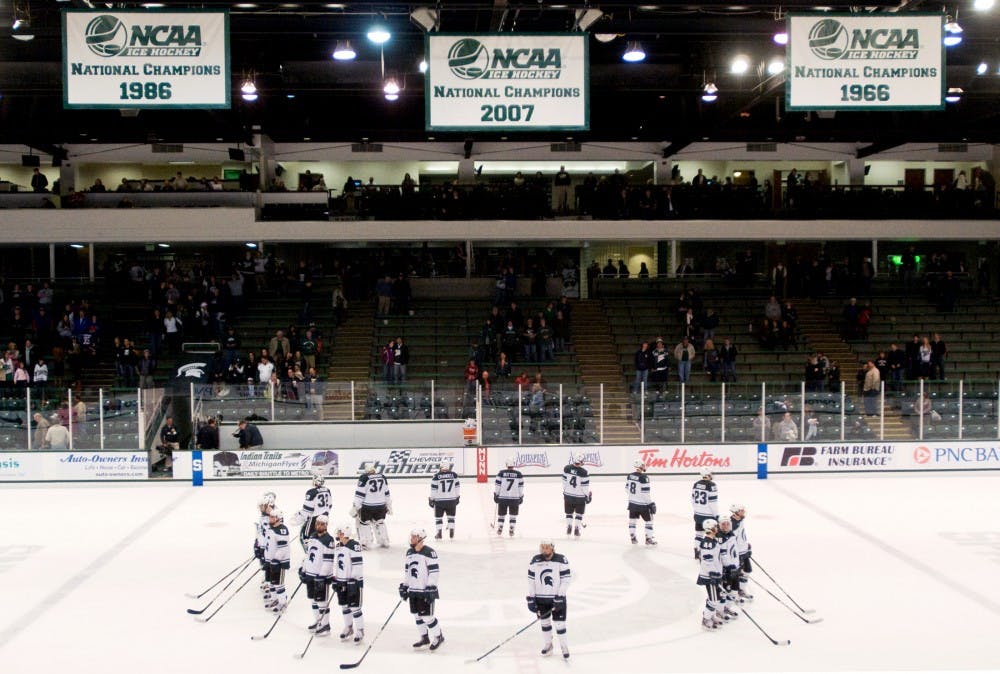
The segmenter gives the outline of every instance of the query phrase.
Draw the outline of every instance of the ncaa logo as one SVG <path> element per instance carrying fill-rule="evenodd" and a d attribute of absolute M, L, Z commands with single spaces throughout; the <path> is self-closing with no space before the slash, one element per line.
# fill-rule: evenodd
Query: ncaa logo
<path fill-rule="evenodd" d="M 925 446 L 918 446 L 913 451 L 913 459 L 916 464 L 925 464 L 929 462 L 931 458 L 931 450 Z"/>
<path fill-rule="evenodd" d="M 105 58 L 119 55 L 127 47 L 128 37 L 128 32 L 124 24 L 117 17 L 109 15 L 100 15 L 89 22 L 85 30 L 85 40 L 88 47 L 94 54 Z"/>
<path fill-rule="evenodd" d="M 490 61 L 488 52 L 485 46 L 477 40 L 470 38 L 465 38 L 454 43 L 448 51 L 448 66 L 458 78 L 470 80 L 481 78 L 487 73 Z"/>
<path fill-rule="evenodd" d="M 840 58 L 846 52 L 849 45 L 849 38 L 847 30 L 840 22 L 833 19 L 824 19 L 813 25 L 809 32 L 808 40 L 811 51 L 818 57 L 825 60 L 834 60 Z"/>

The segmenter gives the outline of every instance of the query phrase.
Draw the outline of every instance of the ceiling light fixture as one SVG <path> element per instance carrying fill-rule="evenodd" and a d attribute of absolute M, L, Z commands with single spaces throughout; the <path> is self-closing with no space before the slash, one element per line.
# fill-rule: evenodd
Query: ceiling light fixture
<path fill-rule="evenodd" d="M 236 3 L 233 7 L 240 9 L 253 9 L 257 7 L 257 4 L 253 3 Z"/>
<path fill-rule="evenodd" d="M 955 18 L 948 16 L 944 25 L 944 30 L 945 34 L 943 38 L 943 42 L 944 46 L 949 47 L 955 46 L 961 43 L 963 30 Z"/>
<path fill-rule="evenodd" d="M 784 60 L 776 58 L 769 62 L 767 67 L 767 71 L 769 75 L 776 75 L 781 73 L 785 69 L 785 65 Z"/>
<path fill-rule="evenodd" d="M 440 26 L 440 14 L 439 10 L 428 7 L 418 7 L 410 13 L 410 20 L 425 32 L 431 32 L 438 31 Z"/>
<path fill-rule="evenodd" d="M 949 87 L 945 96 L 945 101 L 949 103 L 956 103 L 960 101 L 964 90 L 959 87 L 951 87 L 950 89 Z"/>
<path fill-rule="evenodd" d="M 976 71 L 977 75 L 985 75 L 988 70 L 988 64 L 984 61 L 978 64 Z"/>
<path fill-rule="evenodd" d="M 385 99 L 388 101 L 393 102 L 398 100 L 399 98 L 399 94 L 397 93 L 393 94 L 387 93 L 385 95 Z"/>
<path fill-rule="evenodd" d="M 400 88 L 398 84 L 394 78 L 390 78 L 385 81 L 383 89 L 384 93 L 388 95 L 392 95 L 400 93 Z"/>
<path fill-rule="evenodd" d="M 978 11 L 987 11 L 993 8 L 996 0 L 974 0 L 973 7 Z"/>
<path fill-rule="evenodd" d="M 247 242 L 246 241 L 245 246 L 250 249 L 255 249 L 259 246 L 256 243 L 252 242 Z"/>
<path fill-rule="evenodd" d="M 367 33 L 367 38 L 375 44 L 381 45 L 387 42 L 391 38 L 391 34 L 385 29 L 381 27 L 372 27 Z"/>
<path fill-rule="evenodd" d="M 83 249 L 85 247 L 84 244 L 76 243 L 74 243 L 69 245 L 71 246 L 69 247 L 79 250 L 79 249 Z"/>
<path fill-rule="evenodd" d="M 247 78 L 243 83 L 240 89 L 243 94 L 251 95 L 257 93 L 257 88 L 252 78 Z"/>
<path fill-rule="evenodd" d="M 646 59 L 646 53 L 638 41 L 632 41 L 627 44 L 625 51 L 622 56 L 622 59 L 627 62 L 640 62 Z"/>
<path fill-rule="evenodd" d="M 715 102 L 718 97 L 718 89 L 716 85 L 710 82 L 705 85 L 703 89 L 703 93 L 701 97 L 702 101 L 709 103 Z"/>
<path fill-rule="evenodd" d="M 747 56 L 741 54 L 734 57 L 730 64 L 730 71 L 732 74 L 741 75 L 745 73 L 749 68 L 749 60 Z"/>
<path fill-rule="evenodd" d="M 12 37 L 16 40 L 24 42 L 33 40 L 35 36 L 31 26 L 30 9 L 27 4 L 20 4 L 14 3 L 13 7 L 14 19 L 12 25 Z"/>
<path fill-rule="evenodd" d="M 787 45 L 789 38 L 787 31 L 781 30 L 773 35 L 772 39 L 775 44 L 782 45 Z"/>
<path fill-rule="evenodd" d="M 594 36 L 599 42 L 604 43 L 609 43 L 615 40 L 620 35 L 615 33 L 595 33 Z"/>
<path fill-rule="evenodd" d="M 424 73 L 428 72 L 428 63 L 426 59 L 422 59 L 418 64 L 418 68 L 419 72 Z"/>
<path fill-rule="evenodd" d="M 338 41 L 332 55 L 333 59 L 340 61 L 347 61 L 354 60 L 357 55 L 349 40 L 344 40 L 342 41 Z"/>
<path fill-rule="evenodd" d="M 573 30 L 585 31 L 589 29 L 594 23 L 603 18 L 604 14 L 600 9 L 594 8 L 576 9 Z"/>

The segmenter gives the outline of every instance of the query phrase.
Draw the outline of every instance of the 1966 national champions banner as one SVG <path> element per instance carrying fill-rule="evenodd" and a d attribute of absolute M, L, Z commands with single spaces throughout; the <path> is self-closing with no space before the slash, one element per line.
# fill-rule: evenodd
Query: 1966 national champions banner
<path fill-rule="evenodd" d="M 228 13 L 221 11 L 159 11 L 63 10 L 63 59 L 64 105 L 69 108 L 230 108 L 230 69 L 228 35 Z"/>
<path fill-rule="evenodd" d="M 588 50 L 586 34 L 571 35 L 525 34 L 429 34 L 427 38 L 426 125 L 428 130 L 583 130 L 589 129 L 589 93 Z"/>

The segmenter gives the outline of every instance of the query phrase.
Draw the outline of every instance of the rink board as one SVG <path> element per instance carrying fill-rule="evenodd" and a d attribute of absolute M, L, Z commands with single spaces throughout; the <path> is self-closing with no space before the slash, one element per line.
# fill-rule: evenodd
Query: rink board
<path fill-rule="evenodd" d="M 953 470 L 1000 470 L 1000 441 L 975 441 L 953 440 L 937 442 L 860 442 L 777 444 L 767 446 L 769 473 L 819 472 L 838 472 Z"/>

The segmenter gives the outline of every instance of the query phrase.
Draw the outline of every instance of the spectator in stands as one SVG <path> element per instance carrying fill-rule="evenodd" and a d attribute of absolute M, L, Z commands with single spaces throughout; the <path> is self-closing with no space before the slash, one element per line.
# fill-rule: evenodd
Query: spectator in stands
<path fill-rule="evenodd" d="M 775 295 L 772 295 L 764 306 L 764 316 L 769 321 L 780 321 L 782 317 L 782 308 Z"/>
<path fill-rule="evenodd" d="M 704 174 L 702 168 L 699 168 L 695 177 L 692 179 L 691 184 L 693 187 L 700 188 L 707 186 L 708 179 Z"/>
<path fill-rule="evenodd" d="M 89 191 L 93 193 L 105 193 L 107 190 L 105 186 L 100 178 L 96 178 L 94 184 L 90 187 Z"/>
<path fill-rule="evenodd" d="M 623 258 L 618 260 L 617 272 L 618 278 L 625 279 L 629 278 L 630 274 L 629 270 Z"/>
<path fill-rule="evenodd" d="M 61 417 L 56 414 L 51 417 L 49 422 L 50 424 L 44 436 L 44 447 L 49 449 L 58 450 L 70 449 L 70 435 L 68 430 L 63 423 Z"/>
<path fill-rule="evenodd" d="M 905 345 L 906 371 L 906 379 L 911 380 L 916 380 L 921 376 L 920 371 L 920 355 L 921 339 L 918 334 L 914 334 L 911 342 Z"/>
<path fill-rule="evenodd" d="M 35 423 L 35 429 L 32 440 L 32 449 L 43 449 L 46 445 L 46 434 L 51 424 L 44 418 L 42 414 L 35 412 L 32 417 Z"/>
<path fill-rule="evenodd" d="M 474 396 L 476 391 L 476 386 L 479 379 L 479 368 L 474 360 L 470 359 L 464 371 L 465 389 L 465 394 L 468 396 Z"/>
<path fill-rule="evenodd" d="M 854 339 L 857 337 L 858 325 L 858 316 L 861 309 L 857 304 L 857 299 L 852 296 L 842 310 L 843 328 L 843 334 L 846 339 Z"/>
<path fill-rule="evenodd" d="M 902 385 L 903 377 L 907 367 L 906 356 L 903 351 L 899 349 L 896 343 L 892 343 L 886 357 L 888 368 L 888 372 L 891 389 L 897 391 L 902 390 Z"/>
<path fill-rule="evenodd" d="M 240 449 L 250 449 L 248 450 L 258 449 L 263 446 L 264 442 L 260 431 L 256 425 L 244 419 L 239 421 L 238 431 L 233 434 L 233 437 L 237 438 Z"/>
<path fill-rule="evenodd" d="M 163 455 L 164 464 L 163 470 L 172 470 L 172 451 L 180 449 L 180 433 L 176 426 L 172 417 L 168 415 L 160 432 L 160 451 Z"/>
<path fill-rule="evenodd" d="M 804 373 L 804 377 L 805 387 L 807 391 L 815 392 L 824 390 L 825 378 L 825 374 L 819 363 L 818 357 L 814 354 L 807 358 Z"/>
<path fill-rule="evenodd" d="M 878 413 L 878 400 L 881 388 L 881 381 L 878 370 L 875 366 L 873 360 L 868 360 L 864 366 L 863 392 L 862 393 L 864 400 L 865 414 L 872 417 Z"/>
<path fill-rule="evenodd" d="M 918 374 L 920 378 L 929 378 L 933 376 L 933 347 L 928 337 L 923 337 L 918 352 Z"/>
<path fill-rule="evenodd" d="M 930 342 L 932 351 L 931 356 L 931 377 L 942 381 L 945 380 L 945 359 L 948 353 L 947 345 L 938 333 L 933 333 L 933 338 Z"/>
<path fill-rule="evenodd" d="M 205 424 L 199 426 L 196 439 L 196 448 L 201 449 L 219 449 L 219 431 L 216 419 L 214 417 L 210 417 Z"/>
<path fill-rule="evenodd" d="M 532 318 L 528 318 L 520 335 L 524 358 L 525 362 L 534 362 L 538 361 L 538 345 L 537 341 L 538 337 Z"/>
<path fill-rule="evenodd" d="M 635 380 L 634 378 L 633 392 L 637 394 L 642 393 L 649 380 L 649 371 L 652 365 L 652 354 L 647 341 L 643 341 L 640 346 L 634 354 Z"/>
<path fill-rule="evenodd" d="M 489 371 L 485 370 L 482 370 L 480 376 L 480 384 L 482 388 L 482 398 L 484 403 L 490 403 L 492 396 L 492 384 Z"/>
<path fill-rule="evenodd" d="M 799 436 L 799 430 L 797 425 L 792 418 L 791 412 L 785 411 L 780 421 L 774 424 L 773 432 L 773 436 L 776 440 L 784 442 L 792 442 L 797 440 Z"/>
<path fill-rule="evenodd" d="M 772 270 L 770 279 L 772 292 L 774 296 L 783 298 L 787 296 L 788 276 L 788 271 L 783 262 L 779 261 Z"/>
<path fill-rule="evenodd" d="M 708 308 L 705 315 L 701 320 L 702 338 L 703 341 L 714 340 L 715 335 L 715 331 L 718 327 L 719 323 L 719 319 L 713 308 Z"/>
<path fill-rule="evenodd" d="M 268 355 L 262 355 L 256 366 L 257 382 L 261 388 L 261 392 L 266 394 L 272 380 L 272 376 L 275 372 L 275 365 Z"/>
<path fill-rule="evenodd" d="M 183 322 L 170 311 L 168 310 L 163 319 L 163 331 L 169 354 L 175 355 L 179 353 L 182 339 L 182 334 Z"/>
<path fill-rule="evenodd" d="M 531 392 L 529 402 L 529 413 L 534 416 L 540 415 L 544 410 L 544 395 L 545 391 L 543 387 L 540 383 L 533 383 L 531 387 Z"/>
<path fill-rule="evenodd" d="M 545 361 L 550 362 L 555 360 L 555 347 L 554 334 L 552 329 L 547 323 L 546 319 L 543 317 L 539 319 L 538 331 L 538 351 L 539 361 Z"/>
<path fill-rule="evenodd" d="M 49 374 L 49 370 L 44 358 L 39 358 L 33 369 L 31 380 L 33 394 L 36 400 L 44 401 L 46 397 L 46 390 Z"/>
<path fill-rule="evenodd" d="M 285 332 L 280 329 L 276 331 L 274 336 L 270 339 L 268 348 L 270 356 L 273 357 L 275 363 L 279 366 L 291 355 L 291 347 L 290 340 L 285 336 Z"/>
<path fill-rule="evenodd" d="M 868 339 L 869 329 L 872 318 L 872 310 L 870 304 L 867 300 L 857 313 L 857 323 L 856 334 L 859 339 L 866 340 Z"/>
<path fill-rule="evenodd" d="M 768 440 L 771 434 L 771 429 L 766 416 L 764 408 L 762 406 L 753 417 L 751 424 L 754 439 Z"/>
<path fill-rule="evenodd" d="M 613 262 L 612 258 L 608 258 L 607 263 L 602 270 L 602 276 L 606 278 L 613 278 L 617 276 L 617 269 Z"/>
<path fill-rule="evenodd" d="M 151 353 L 150 349 L 145 348 L 142 356 L 138 361 L 135 369 L 139 376 L 139 386 L 143 388 L 155 388 L 154 375 L 156 367 L 156 362 Z"/>
<path fill-rule="evenodd" d="M 960 288 L 960 282 L 955 276 L 952 270 L 947 270 L 941 278 L 938 284 L 939 308 L 942 312 L 952 312 L 957 302 Z"/>
<path fill-rule="evenodd" d="M 47 192 L 48 180 L 46 176 L 40 172 L 39 168 L 34 168 L 33 171 L 30 183 L 34 193 L 42 193 Z"/>
<path fill-rule="evenodd" d="M 565 171 L 565 166 L 561 166 L 554 179 L 553 196 L 556 209 L 559 215 L 565 215 L 569 213 L 571 209 L 571 197 L 572 181 L 570 175 Z"/>
<path fill-rule="evenodd" d="M 398 386 L 406 381 L 407 372 L 407 368 L 410 358 L 409 347 L 405 344 L 402 337 L 396 337 L 393 355 L 393 380 Z"/>
<path fill-rule="evenodd" d="M 712 382 L 716 381 L 721 369 L 721 356 L 712 339 L 708 339 L 704 342 L 703 351 L 703 366 L 704 370 Z"/>
<path fill-rule="evenodd" d="M 836 362 L 832 361 L 826 369 L 827 385 L 827 389 L 832 392 L 840 392 L 841 388 L 840 369 Z"/>
<path fill-rule="evenodd" d="M 806 433 L 804 439 L 806 441 L 813 440 L 818 436 L 819 428 L 819 420 L 815 415 L 812 408 L 807 405 L 805 409 L 806 413 Z"/>
<path fill-rule="evenodd" d="M 663 339 L 658 337 L 651 355 L 650 381 L 655 385 L 658 394 L 665 392 L 667 388 L 669 375 L 669 355 Z"/>
<path fill-rule="evenodd" d="M 931 398 L 925 393 L 920 401 L 919 413 L 926 418 L 929 417 L 934 422 L 941 421 L 942 417 L 938 411 L 933 409 Z"/>
<path fill-rule="evenodd" d="M 721 363 L 722 379 L 723 382 L 737 382 L 736 367 L 736 359 L 738 355 L 738 350 L 732 343 L 730 339 L 725 339 L 723 346 L 719 351 L 719 358 Z"/>
<path fill-rule="evenodd" d="M 887 353 L 882 349 L 874 360 L 875 367 L 879 371 L 880 381 L 884 382 L 889 380 L 889 367 Z"/>
<path fill-rule="evenodd" d="M 695 349 L 686 336 L 674 347 L 674 357 L 678 365 L 678 381 L 682 383 L 687 383 L 689 379 L 691 370 L 691 365 L 695 357 Z"/>

